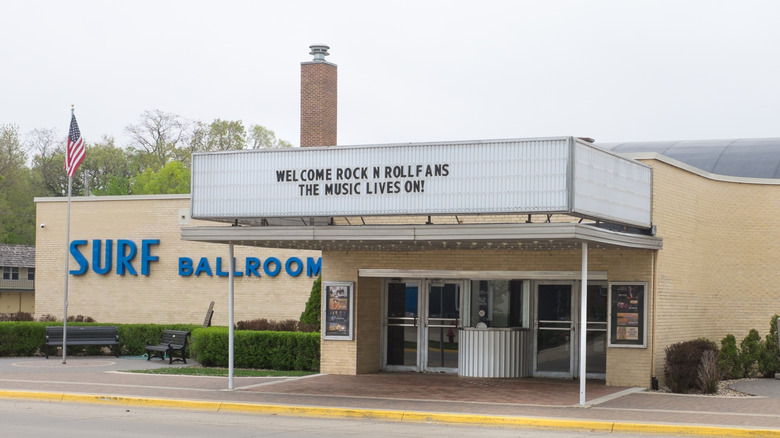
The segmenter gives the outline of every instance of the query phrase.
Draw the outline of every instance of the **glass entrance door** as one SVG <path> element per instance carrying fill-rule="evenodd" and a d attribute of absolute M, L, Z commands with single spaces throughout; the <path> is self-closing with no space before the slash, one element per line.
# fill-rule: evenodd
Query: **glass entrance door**
<path fill-rule="evenodd" d="M 534 374 L 541 377 L 552 377 L 571 378 L 574 360 L 572 340 L 574 327 L 574 321 L 572 316 L 573 284 L 538 284 L 536 298 L 537 309 L 536 316 L 535 369 Z"/>
<path fill-rule="evenodd" d="M 385 320 L 385 361 L 387 369 L 406 370 L 418 370 L 418 360 L 419 352 L 418 347 L 419 337 L 418 332 L 419 322 L 419 286 L 417 282 L 391 282 L 387 285 Z"/>
<path fill-rule="evenodd" d="M 461 292 L 459 283 L 434 283 L 429 284 L 427 299 L 427 311 L 425 325 L 426 357 L 424 361 L 426 370 L 456 371 L 458 366 L 458 329 L 460 318 L 460 304 Z"/>
<path fill-rule="evenodd" d="M 586 377 L 606 379 L 606 356 L 607 334 L 607 285 L 589 284 L 587 290 L 588 297 L 587 302 L 586 362 Z"/>
<path fill-rule="evenodd" d="M 388 283 L 385 296 L 384 345 L 384 368 L 393 371 L 433 371 L 456 372 L 458 365 L 458 352 L 461 297 L 461 282 L 393 281 Z M 420 293 L 421 287 L 425 287 L 425 293 Z"/>

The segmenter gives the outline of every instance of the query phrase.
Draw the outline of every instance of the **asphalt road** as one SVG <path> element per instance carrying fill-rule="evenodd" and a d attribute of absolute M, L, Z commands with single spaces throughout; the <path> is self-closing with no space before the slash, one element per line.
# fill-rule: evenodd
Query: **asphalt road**
<path fill-rule="evenodd" d="M 370 419 L 356 420 L 326 419 L 217 412 L 79 404 L 8 400 L 0 399 L 0 423 L 2 427 L 2 436 L 24 438 L 29 437 L 76 438 L 107 437 L 118 438 L 146 436 L 169 436 L 237 438 L 262 437 L 310 437 L 339 438 L 352 437 L 393 438 L 404 437 L 449 438 L 456 437 L 471 438 L 536 437 L 540 438 L 661 437 L 660 435 L 647 435 L 578 431 L 552 431 L 533 429 L 499 428 L 469 425 L 464 426 L 433 424 L 384 422 Z"/>

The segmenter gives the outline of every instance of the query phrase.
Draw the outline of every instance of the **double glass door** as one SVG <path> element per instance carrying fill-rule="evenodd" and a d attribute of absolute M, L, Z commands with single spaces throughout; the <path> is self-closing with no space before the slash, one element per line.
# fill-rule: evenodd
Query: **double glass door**
<path fill-rule="evenodd" d="M 575 283 L 539 283 L 536 289 L 536 320 L 535 361 L 534 375 L 542 377 L 560 377 L 564 378 L 577 377 L 579 369 L 579 328 L 579 294 L 575 293 L 581 287 Z M 607 294 L 606 285 L 589 284 L 587 290 L 586 359 L 586 377 L 605 378 L 606 368 Z"/>
<path fill-rule="evenodd" d="M 386 290 L 384 335 L 384 361 L 386 369 L 395 370 L 424 371 L 456 371 L 458 364 L 458 352 L 461 294 L 461 282 L 433 282 L 416 280 L 403 282 L 389 282 Z"/>

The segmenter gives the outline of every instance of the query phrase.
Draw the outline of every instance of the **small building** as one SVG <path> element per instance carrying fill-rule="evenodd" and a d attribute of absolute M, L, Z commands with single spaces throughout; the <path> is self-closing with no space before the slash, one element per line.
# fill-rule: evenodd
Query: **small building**
<path fill-rule="evenodd" d="M 7 314 L 23 312 L 33 314 L 35 310 L 35 247 L 27 245 L 0 244 L 0 269 L 2 273 L 0 280 L 0 313 Z"/>

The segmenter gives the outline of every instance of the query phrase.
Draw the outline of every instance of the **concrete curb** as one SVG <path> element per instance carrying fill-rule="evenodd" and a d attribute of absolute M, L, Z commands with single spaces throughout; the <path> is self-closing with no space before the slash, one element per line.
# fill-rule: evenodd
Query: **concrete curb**
<path fill-rule="evenodd" d="M 753 437 L 780 438 L 780 429 L 754 429 L 677 424 L 639 423 L 549 418 L 459 414 L 362 409 L 334 408 L 243 403 L 198 401 L 156 398 L 39 392 L 29 391 L 0 391 L 0 398 L 54 402 L 82 403 L 125 406 L 135 406 L 186 409 L 219 412 L 234 412 L 326 418 L 372 419 L 399 422 L 486 425 L 493 426 L 527 428 L 654 434 L 669 434 L 716 437 Z"/>

